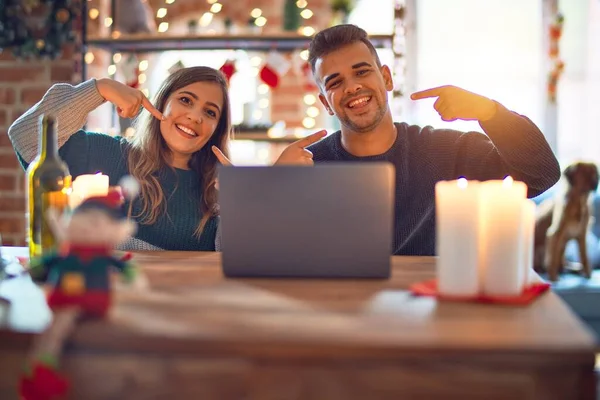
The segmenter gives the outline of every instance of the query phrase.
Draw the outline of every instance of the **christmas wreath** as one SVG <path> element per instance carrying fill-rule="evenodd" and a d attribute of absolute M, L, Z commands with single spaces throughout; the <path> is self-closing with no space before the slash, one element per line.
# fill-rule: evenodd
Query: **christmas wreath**
<path fill-rule="evenodd" d="M 17 57 L 48 57 L 53 59 L 60 55 L 63 44 L 75 41 L 76 36 L 73 27 L 75 21 L 79 21 L 81 5 L 79 0 L 0 0 L 0 51 L 9 50 Z"/>

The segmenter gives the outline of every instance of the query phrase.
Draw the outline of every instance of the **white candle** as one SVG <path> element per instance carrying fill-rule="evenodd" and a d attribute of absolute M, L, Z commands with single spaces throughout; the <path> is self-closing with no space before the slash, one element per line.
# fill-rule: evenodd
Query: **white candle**
<path fill-rule="evenodd" d="M 78 176 L 72 183 L 72 191 L 70 195 L 70 204 L 71 208 L 78 206 L 82 201 L 90 197 L 97 196 L 104 196 L 108 194 L 109 186 L 109 176 L 100 173 L 95 174 L 87 174 Z"/>
<path fill-rule="evenodd" d="M 535 273 L 533 269 L 534 246 L 536 203 L 533 200 L 527 199 L 523 202 L 523 212 L 522 216 L 523 230 L 523 252 L 522 250 L 523 258 L 524 286 L 529 286 L 535 281 Z"/>
<path fill-rule="evenodd" d="M 479 220 L 478 215 L 479 203 L 479 182 L 468 182 L 464 178 L 454 181 L 442 181 L 437 183 L 435 187 L 436 215 L 436 252 L 438 257 L 436 262 L 438 290 L 440 294 L 448 296 L 462 296 L 469 297 L 478 295 L 480 277 L 478 264 L 479 260 Z"/>
<path fill-rule="evenodd" d="M 494 296 L 516 296 L 522 293 L 524 280 L 523 263 L 523 203 L 526 198 L 527 186 L 522 182 L 515 182 L 509 177 L 503 181 L 487 181 L 481 183 L 481 202 L 480 214 L 481 230 L 481 241 L 480 264 L 483 269 L 482 289 L 484 294 Z"/>

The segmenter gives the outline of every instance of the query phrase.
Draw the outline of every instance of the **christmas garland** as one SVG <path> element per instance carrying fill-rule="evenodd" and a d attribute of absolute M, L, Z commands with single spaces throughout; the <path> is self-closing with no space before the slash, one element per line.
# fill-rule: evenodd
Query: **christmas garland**
<path fill-rule="evenodd" d="M 32 57 L 37 58 L 48 57 L 53 59 L 60 55 L 63 44 L 75 41 L 76 36 L 73 25 L 74 21 L 79 21 L 81 5 L 79 0 L 0 0 L 0 51 L 10 49 L 17 58 L 26 57 Z"/>

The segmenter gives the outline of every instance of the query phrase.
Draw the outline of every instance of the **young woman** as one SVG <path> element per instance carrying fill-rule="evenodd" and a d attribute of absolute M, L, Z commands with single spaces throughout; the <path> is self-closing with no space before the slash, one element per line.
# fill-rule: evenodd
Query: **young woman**
<path fill-rule="evenodd" d="M 24 168 L 36 157 L 38 149 L 39 116 L 43 114 L 56 115 L 58 134 L 59 154 L 68 165 L 74 180 L 77 175 L 101 172 L 109 176 L 110 185 L 116 185 L 123 176 L 130 175 L 136 178 L 141 186 L 140 196 L 132 203 L 132 215 L 138 225 L 137 234 L 121 248 L 133 250 L 185 250 L 214 251 L 218 220 L 217 190 L 215 186 L 218 159 L 210 148 L 214 146 L 226 154 L 230 132 L 230 109 L 226 81 L 220 72 L 208 67 L 193 67 L 180 70 L 167 78 L 157 93 L 154 107 L 140 91 L 110 79 L 89 80 L 78 85 L 57 84 L 50 88 L 40 101 L 12 124 L 8 133 L 18 157 Z M 137 132 L 131 140 L 81 130 L 89 113 L 106 101 L 113 103 L 122 117 L 134 118 L 143 107 L 149 112 L 143 112 L 137 126 Z"/>

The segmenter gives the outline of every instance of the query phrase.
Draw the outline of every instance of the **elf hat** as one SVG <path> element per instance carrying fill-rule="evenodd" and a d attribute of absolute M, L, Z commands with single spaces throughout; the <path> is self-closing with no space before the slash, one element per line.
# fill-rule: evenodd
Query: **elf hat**
<path fill-rule="evenodd" d="M 126 215 L 123 209 L 124 198 L 120 189 L 121 188 L 110 188 L 108 194 L 104 196 L 94 196 L 86 199 L 76 207 L 73 213 L 75 214 L 81 212 L 94 209 L 104 211 L 108 216 L 114 220 L 119 220 L 126 219 Z"/>

